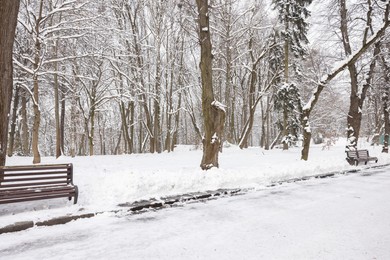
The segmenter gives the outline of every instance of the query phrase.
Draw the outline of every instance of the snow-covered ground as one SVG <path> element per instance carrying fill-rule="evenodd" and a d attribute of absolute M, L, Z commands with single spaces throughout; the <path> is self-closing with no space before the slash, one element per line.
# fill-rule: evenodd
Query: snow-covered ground
<path fill-rule="evenodd" d="M 115 213 L 105 213 L 89 219 L 82 219 L 63 225 L 48 227 L 37 227 L 24 231 L 0 235 L 0 255 L 2 260 L 81 259 L 235 259 L 390 259 L 390 209 L 389 205 L 390 193 L 390 176 L 389 167 L 381 169 L 370 169 L 357 173 L 340 176 L 336 178 L 314 179 L 251 191 L 243 195 L 221 198 L 203 203 L 192 203 L 179 207 L 168 208 L 158 211 L 149 211 L 143 214 Z"/>
<path fill-rule="evenodd" d="M 220 168 L 207 171 L 200 170 L 201 151 L 189 146 L 179 146 L 174 153 L 110 156 L 43 158 L 42 163 L 58 163 L 69 162 L 74 164 L 74 182 L 79 188 L 79 203 L 75 205 L 66 199 L 57 199 L 4 205 L 0 205 L 0 227 L 20 221 L 42 221 L 60 216 L 105 211 L 109 212 L 87 220 L 79 220 L 62 226 L 52 227 L 37 227 L 16 233 L 0 235 L 0 254 L 12 259 L 31 259 L 46 252 L 49 259 L 57 259 L 56 252 L 66 253 L 63 259 L 93 259 L 97 257 L 103 259 L 135 259 L 139 258 L 172 259 L 206 258 L 211 259 L 259 259 L 255 254 L 268 260 L 272 255 L 288 259 L 288 252 L 279 252 L 279 246 L 291 247 L 292 259 L 330 257 L 327 259 L 375 259 L 390 258 L 390 253 L 382 251 L 384 245 L 390 248 L 389 235 L 375 238 L 376 231 L 382 230 L 390 234 L 389 211 L 390 192 L 388 175 L 382 173 L 365 178 L 357 174 L 322 181 L 326 184 L 314 190 L 319 180 L 308 181 L 270 189 L 265 187 L 270 183 L 292 178 L 357 168 L 346 164 L 343 141 L 322 151 L 322 146 L 311 147 L 309 162 L 301 161 L 299 147 L 284 151 L 279 149 L 268 151 L 255 147 L 243 150 L 234 146 L 226 147 L 220 155 Z M 119 209 L 118 204 L 139 200 L 198 191 L 215 190 L 220 188 L 249 188 L 253 191 L 246 195 L 212 201 L 202 204 L 190 204 L 187 211 L 175 208 L 118 218 L 108 211 Z M 363 145 L 358 148 L 368 148 L 371 155 L 380 157 L 378 164 L 390 164 L 390 155 L 380 154 L 381 148 Z M 7 165 L 31 164 L 32 158 L 14 157 L 7 159 Z M 364 209 L 377 200 L 383 212 L 377 209 L 365 213 L 374 215 L 371 223 L 370 215 L 364 216 Z M 353 195 L 368 190 L 372 191 L 368 196 L 369 200 L 361 204 Z M 304 208 L 318 200 L 323 203 L 310 208 Z M 343 184 L 351 188 L 347 195 L 343 193 Z M 352 248 L 343 248 L 349 237 Z M 373 232 L 360 232 L 369 219 L 369 226 L 363 228 Z M 364 242 L 370 242 L 366 247 L 358 248 Z M 252 234 L 246 234 L 254 223 Z M 121 254 L 120 248 L 130 247 Z M 364 250 L 370 253 L 366 257 L 362 255 Z M 341 231 L 345 225 L 346 235 Z M 335 247 L 336 251 L 325 251 Z M 235 249 L 235 242 L 241 242 Z M 355 250 L 356 254 L 347 254 Z M 273 244 L 266 244 L 269 239 Z M 308 226 L 307 221 L 314 223 Z M 206 239 L 208 245 L 203 246 Z M 351 218 L 356 222 L 350 223 Z M 364 238 L 365 233 L 370 237 Z M 87 253 L 80 253 L 85 249 Z"/>

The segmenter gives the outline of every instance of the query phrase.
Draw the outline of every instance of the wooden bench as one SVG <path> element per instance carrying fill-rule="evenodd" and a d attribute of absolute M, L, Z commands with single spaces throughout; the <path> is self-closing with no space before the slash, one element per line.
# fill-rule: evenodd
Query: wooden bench
<path fill-rule="evenodd" d="M 350 165 L 354 165 L 357 166 L 360 162 L 364 162 L 365 166 L 366 165 L 368 161 L 373 161 L 377 162 L 379 158 L 375 157 L 370 157 L 369 154 L 368 150 L 352 150 L 350 151 L 346 151 L 347 155 L 347 157 L 346 159 Z"/>
<path fill-rule="evenodd" d="M 78 194 L 78 188 L 73 183 L 73 164 L 53 164 L 51 165 L 7 166 L 0 167 L 0 204 L 29 201 L 66 197 L 70 200 L 74 196 L 74 204 L 77 204 Z"/>

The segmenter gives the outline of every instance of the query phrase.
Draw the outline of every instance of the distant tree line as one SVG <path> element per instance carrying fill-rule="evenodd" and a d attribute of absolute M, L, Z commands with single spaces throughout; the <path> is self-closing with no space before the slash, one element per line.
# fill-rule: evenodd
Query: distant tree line
<path fill-rule="evenodd" d="M 355 149 L 360 136 L 389 135 L 389 32 L 389 1 L 377 0 L 354 1 L 342 0 L 321 1 L 303 0 L 242 1 L 238 0 L 94 0 L 21 0 L 13 48 L 13 84 L 12 99 L 2 92 L 1 120 L 8 116 L 8 128 L 1 138 L 9 140 L 0 147 L 2 157 L 15 155 L 34 156 L 34 163 L 39 163 L 41 156 L 150 153 L 172 152 L 178 144 L 203 144 L 213 155 L 204 155 L 201 165 L 203 169 L 218 166 L 218 153 L 224 142 L 238 145 L 242 149 L 252 145 L 272 149 L 278 146 L 286 150 L 292 145 L 302 144 L 302 159 L 308 160 L 310 141 L 315 137 L 329 138 L 347 136 L 346 149 Z M 310 26 L 321 32 L 321 37 L 310 35 Z M 6 89 L 6 79 L 2 77 L 1 89 Z M 317 39 L 316 44 L 310 44 L 309 37 Z M 385 137 L 384 153 L 388 150 Z"/>

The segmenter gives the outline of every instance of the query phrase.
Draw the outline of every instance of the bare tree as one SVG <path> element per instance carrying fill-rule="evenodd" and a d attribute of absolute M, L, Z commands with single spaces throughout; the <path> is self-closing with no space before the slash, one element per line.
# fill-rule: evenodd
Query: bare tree
<path fill-rule="evenodd" d="M 318 83 L 317 86 L 309 100 L 303 107 L 301 122 L 302 122 L 303 134 L 303 148 L 301 154 L 301 160 L 308 160 L 311 136 L 310 121 L 310 115 L 314 107 L 318 101 L 320 95 L 325 86 L 341 72 L 346 68 L 351 65 L 356 63 L 359 58 L 379 39 L 383 36 L 386 30 L 390 24 L 389 17 L 390 3 L 388 2 L 385 8 L 385 12 L 383 22 L 381 26 L 373 35 L 373 36 L 364 41 L 361 47 L 354 52 L 353 52 L 342 62 L 337 65 L 331 72 L 326 75 L 324 75 Z"/>
<path fill-rule="evenodd" d="M 202 88 L 202 108 L 205 134 L 203 140 L 203 155 L 200 167 L 205 170 L 215 167 L 219 167 L 218 160 L 218 155 L 222 140 L 225 118 L 225 111 L 220 103 L 214 99 L 214 95 L 212 81 L 212 47 L 210 34 L 209 17 L 209 5 L 208 0 L 196 0 L 197 7 L 198 11 L 199 39 L 201 50 L 200 64 Z"/>
<path fill-rule="evenodd" d="M 362 90 L 360 97 L 359 95 L 358 70 L 356 63 L 352 63 L 347 66 L 349 72 L 351 83 L 350 81 L 351 86 L 350 105 L 347 121 L 348 126 L 347 127 L 347 145 L 346 149 L 356 149 L 360 131 L 360 126 L 362 115 L 361 111 L 363 103 L 367 90 L 366 88 Z M 339 0 L 340 10 L 340 28 L 344 49 L 346 56 L 350 56 L 352 53 L 351 41 L 350 39 L 347 20 L 347 9 L 345 0 Z"/>

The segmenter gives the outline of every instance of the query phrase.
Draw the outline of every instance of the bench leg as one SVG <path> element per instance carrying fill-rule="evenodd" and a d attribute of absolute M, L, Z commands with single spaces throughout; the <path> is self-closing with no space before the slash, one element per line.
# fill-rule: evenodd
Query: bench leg
<path fill-rule="evenodd" d="M 75 186 L 75 193 L 74 200 L 74 204 L 76 204 L 78 200 L 78 188 L 79 187 Z"/>

